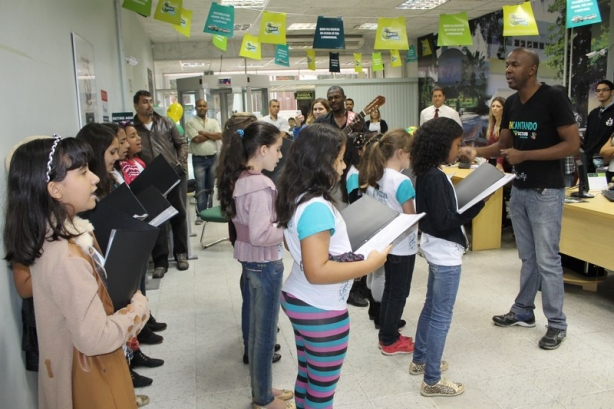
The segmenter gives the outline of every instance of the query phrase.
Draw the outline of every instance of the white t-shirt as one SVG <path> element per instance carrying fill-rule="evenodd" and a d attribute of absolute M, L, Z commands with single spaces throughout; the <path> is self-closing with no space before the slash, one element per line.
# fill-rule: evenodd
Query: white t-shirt
<path fill-rule="evenodd" d="M 464 247 L 455 242 L 450 241 L 432 236 L 423 232 L 421 236 L 420 247 L 427 261 L 432 264 L 444 266 L 456 266 L 462 264 L 462 257 L 465 251 Z M 457 209 L 458 212 L 458 200 L 456 196 L 456 193 L 453 188 Z M 448 183 L 453 186 L 451 179 L 447 177 Z M 460 226 L 464 235 L 465 233 L 464 227 Z"/>
<path fill-rule="evenodd" d="M 261 121 L 267 122 L 272 124 L 276 126 L 280 131 L 286 132 L 290 132 L 289 129 L 289 125 L 287 119 L 279 116 L 278 115 L 276 119 L 274 119 L 269 115 L 262 117 Z"/>
<path fill-rule="evenodd" d="M 378 181 L 379 189 L 370 186 L 367 189 L 366 194 L 387 205 L 394 210 L 403 214 L 402 204 L 409 200 L 414 200 L 416 194 L 413 186 L 409 178 L 403 174 L 393 169 L 385 168 L 383 177 Z M 412 255 L 417 253 L 417 228 L 408 230 L 396 239 L 389 254 L 400 255 Z"/>
<path fill-rule="evenodd" d="M 323 231 L 331 231 L 329 254 L 338 255 L 351 251 L 351 245 L 347 234 L 346 225 L 340 214 L 330 202 L 319 196 L 301 204 L 297 208 L 287 227 L 284 231 L 284 236 L 289 250 L 294 260 L 291 272 L 283 285 L 282 290 L 293 295 L 308 304 L 320 309 L 341 311 L 347 308 L 347 300 L 353 280 L 335 284 L 310 284 L 305 275 L 303 269 L 300 240 Z"/>

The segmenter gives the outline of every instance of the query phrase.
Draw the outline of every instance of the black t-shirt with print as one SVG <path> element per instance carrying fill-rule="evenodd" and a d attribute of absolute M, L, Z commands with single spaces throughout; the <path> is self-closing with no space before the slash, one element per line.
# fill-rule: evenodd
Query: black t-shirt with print
<path fill-rule="evenodd" d="M 506 100 L 504 107 L 501 128 L 511 130 L 513 137 L 513 148 L 524 151 L 545 149 L 557 144 L 562 141 L 557 131 L 558 127 L 574 124 L 575 120 L 571 105 L 564 94 L 548 85 L 542 84 L 529 100 L 522 104 L 517 92 Z M 515 179 L 514 186 L 520 188 L 565 188 L 563 176 L 564 170 L 563 161 L 559 160 L 537 161 L 525 161 L 514 166 Z"/>

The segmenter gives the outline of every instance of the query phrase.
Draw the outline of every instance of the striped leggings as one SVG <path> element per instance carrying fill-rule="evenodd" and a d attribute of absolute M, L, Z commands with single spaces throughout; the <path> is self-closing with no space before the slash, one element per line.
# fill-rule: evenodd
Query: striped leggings
<path fill-rule="evenodd" d="M 281 306 L 291 322 L 294 330 L 298 361 L 298 373 L 295 385 L 295 402 L 298 409 L 324 409 L 333 408 L 334 395 L 347 349 L 349 337 L 350 322 L 347 309 L 340 311 L 329 311 L 320 309 L 307 304 L 288 293 L 282 292 L 281 301 Z"/>

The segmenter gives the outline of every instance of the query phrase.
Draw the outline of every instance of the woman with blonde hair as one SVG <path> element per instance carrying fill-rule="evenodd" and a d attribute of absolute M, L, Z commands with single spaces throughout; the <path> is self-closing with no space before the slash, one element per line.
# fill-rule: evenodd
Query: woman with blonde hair
<path fill-rule="evenodd" d="M 498 141 L 499 137 L 503 109 L 505 102 L 505 98 L 498 96 L 492 99 L 489 111 L 489 119 L 487 131 L 487 144 L 492 145 Z M 499 170 L 504 171 L 505 157 L 499 157 L 497 158 L 491 158 L 491 164 L 495 165 Z"/>
<path fill-rule="evenodd" d="M 302 115 L 297 115 L 295 119 L 297 124 L 293 130 L 293 136 L 295 140 L 298 136 L 299 132 L 307 125 L 315 123 L 316 119 L 321 116 L 325 115 L 331 111 L 330 105 L 327 99 L 323 98 L 318 98 L 313 101 L 311 105 L 310 112 L 305 123 L 301 127 L 301 124 L 304 118 Z"/>

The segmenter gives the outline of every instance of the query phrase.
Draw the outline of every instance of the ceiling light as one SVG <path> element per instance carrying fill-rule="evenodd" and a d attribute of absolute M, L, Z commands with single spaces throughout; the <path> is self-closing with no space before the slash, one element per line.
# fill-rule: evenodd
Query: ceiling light
<path fill-rule="evenodd" d="M 396 7 L 396 9 L 410 9 L 427 10 L 435 8 L 449 1 L 450 0 L 408 0 L 403 2 L 403 3 Z"/>
<path fill-rule="evenodd" d="M 378 23 L 365 23 L 354 27 L 355 29 L 366 30 L 376 30 L 378 26 Z"/>
<path fill-rule="evenodd" d="M 316 27 L 316 23 L 292 23 L 287 29 L 288 31 L 293 30 L 314 30 Z"/>
<path fill-rule="evenodd" d="M 220 5 L 229 6 L 233 6 L 236 8 L 263 8 L 264 6 L 264 0 L 222 0 Z"/>
<path fill-rule="evenodd" d="M 252 24 L 235 24 L 234 27 L 234 31 L 247 31 L 250 29 L 251 25 Z"/>

